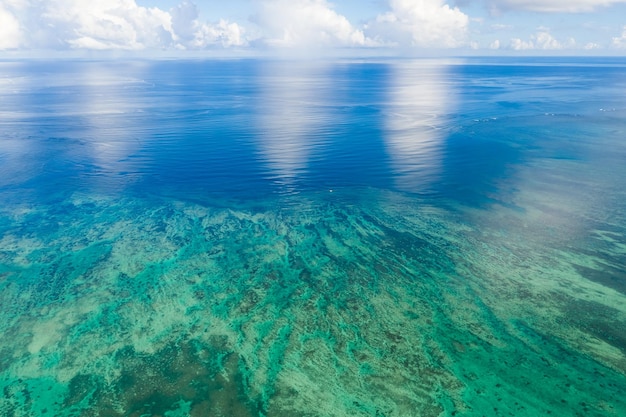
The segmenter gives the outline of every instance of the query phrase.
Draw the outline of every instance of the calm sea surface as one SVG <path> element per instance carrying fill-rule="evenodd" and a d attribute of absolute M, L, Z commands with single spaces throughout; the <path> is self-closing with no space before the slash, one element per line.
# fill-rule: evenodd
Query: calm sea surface
<path fill-rule="evenodd" d="M 251 60 L 0 62 L 0 417 L 86 416 L 240 417 L 624 416 L 626 411 L 626 59 L 508 59 L 409 60 L 300 62 Z"/>

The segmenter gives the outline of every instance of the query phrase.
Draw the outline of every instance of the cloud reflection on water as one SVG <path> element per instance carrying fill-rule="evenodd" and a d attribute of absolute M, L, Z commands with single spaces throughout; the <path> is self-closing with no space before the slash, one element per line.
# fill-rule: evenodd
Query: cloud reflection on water
<path fill-rule="evenodd" d="M 260 158 L 267 168 L 267 175 L 269 179 L 292 190 L 299 178 L 308 171 L 312 154 L 323 136 L 320 132 L 326 120 L 331 115 L 326 114 L 323 105 L 327 99 L 325 92 L 327 78 L 324 63 L 283 63 L 277 62 L 263 62 L 260 80 L 260 93 L 256 128 L 258 132 L 257 146 Z"/>
<path fill-rule="evenodd" d="M 114 65 L 102 63 L 79 62 L 46 64 L 45 70 L 37 63 L 28 62 L 3 66 L 4 76 L 0 86 L 3 102 L 0 108 L 0 125 L 5 124 L 8 137 L 0 142 L 0 159 L 11 174 L 5 176 L 4 184 L 17 184 L 54 178 L 59 190 L 68 184 L 80 189 L 86 187 L 101 190 L 124 189 L 129 178 L 121 178 L 128 173 L 141 171 L 131 156 L 141 148 L 138 138 L 146 124 L 141 121 L 141 111 L 146 105 L 145 94 L 137 92 L 143 82 L 134 76 L 138 69 L 132 64 Z"/>
<path fill-rule="evenodd" d="M 30 180 L 40 169 L 38 159 L 40 152 L 28 138 L 36 133 L 36 129 L 28 120 L 37 116 L 29 107 L 33 85 L 32 77 L 22 72 L 23 65 L 19 63 L 3 62 L 0 65 L 0 130 L 2 134 L 0 138 L 0 187 L 10 186 Z M 20 130 L 14 129 L 13 125 L 18 125 Z"/>
<path fill-rule="evenodd" d="M 441 179 L 443 164 L 442 146 L 446 136 L 445 128 L 448 116 L 456 106 L 457 97 L 447 78 L 448 65 L 425 61 L 395 62 L 391 67 L 391 74 L 389 80 L 388 102 L 385 111 L 384 124 L 385 128 L 384 139 L 394 175 L 395 187 L 403 191 L 414 192 L 428 192 L 435 183 Z"/>
<path fill-rule="evenodd" d="M 72 108 L 79 109 L 77 116 L 83 119 L 84 129 L 81 133 L 81 141 L 86 146 L 81 155 L 76 155 L 76 161 L 89 161 L 93 168 L 84 178 L 97 188 L 124 188 L 129 183 L 137 180 L 141 171 L 146 168 L 144 163 L 134 160 L 133 156 L 141 150 L 141 141 L 147 137 L 150 129 L 143 117 L 143 110 L 148 105 L 145 92 L 136 91 L 143 85 L 141 79 L 132 76 L 134 72 L 142 69 L 132 65 L 125 65 L 123 73 L 118 67 L 103 65 L 85 65 L 75 80 L 78 96 L 72 104 Z"/>

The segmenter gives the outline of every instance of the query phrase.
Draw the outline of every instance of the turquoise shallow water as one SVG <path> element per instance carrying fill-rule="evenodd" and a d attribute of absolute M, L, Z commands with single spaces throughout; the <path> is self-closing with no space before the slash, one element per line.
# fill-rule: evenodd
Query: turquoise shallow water
<path fill-rule="evenodd" d="M 626 63 L 619 60 L 492 61 L 488 60 L 297 63 L 253 61 L 1 63 L 0 146 L 0 416 L 626 416 L 626 103 Z"/>

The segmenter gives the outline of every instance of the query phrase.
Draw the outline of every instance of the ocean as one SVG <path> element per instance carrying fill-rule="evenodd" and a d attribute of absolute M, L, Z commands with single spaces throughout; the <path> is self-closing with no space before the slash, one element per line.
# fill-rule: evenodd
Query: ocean
<path fill-rule="evenodd" d="M 48 60 L 0 61 L 0 416 L 257 417 L 626 416 L 626 58 L 444 58 L 438 59 L 358 59 L 306 61 L 247 59 L 179 60 Z"/>

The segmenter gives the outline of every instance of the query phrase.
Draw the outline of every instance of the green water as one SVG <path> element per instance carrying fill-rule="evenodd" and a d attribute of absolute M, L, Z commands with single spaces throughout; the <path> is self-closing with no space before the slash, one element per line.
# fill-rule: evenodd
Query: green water
<path fill-rule="evenodd" d="M 626 411 L 626 320 L 623 272 L 610 259 L 623 259 L 626 249 L 610 226 L 594 232 L 594 245 L 602 255 L 576 247 L 575 237 L 546 232 L 547 222 L 536 213 L 498 206 L 461 213 L 453 208 L 436 208 L 399 193 L 363 188 L 349 198 L 339 189 L 289 201 L 266 200 L 251 205 L 217 202 L 212 206 L 159 198 L 132 199 L 76 195 L 64 204 L 47 207 L 14 206 L 2 209 L 2 305 L 11 307 L 0 325 L 3 336 L 0 367 L 3 395 L 0 406 L 2 416 L 451 416 L 624 415 Z M 588 278 L 606 275 L 607 268 L 615 271 L 615 286 Z"/>

